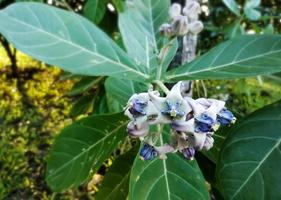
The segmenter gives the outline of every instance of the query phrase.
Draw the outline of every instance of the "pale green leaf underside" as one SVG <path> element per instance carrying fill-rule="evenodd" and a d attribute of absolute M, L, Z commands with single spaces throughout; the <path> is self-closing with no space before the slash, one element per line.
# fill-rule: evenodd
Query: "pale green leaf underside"
<path fill-rule="evenodd" d="M 17 3 L 8 7 L 0 12 L 0 32 L 17 48 L 35 58 L 49 64 L 56 65 L 75 74 L 89 75 L 96 76 L 103 75 L 129 79 L 144 80 L 148 78 L 144 73 L 141 67 L 137 65 L 127 57 L 126 53 L 121 49 L 104 33 L 88 20 L 72 12 L 66 11 L 46 5 L 38 3 Z"/>
<path fill-rule="evenodd" d="M 281 128 L 281 103 L 280 101 L 257 111 L 233 127 L 231 132 L 231 136 L 227 138 L 222 149 L 220 158 L 218 163 L 217 176 L 221 191 L 226 199 L 254 199 L 258 200 L 277 199 L 281 199 L 281 188 L 280 184 L 281 180 L 281 173 L 280 169 L 281 163 L 281 136 L 280 132 Z"/>
<path fill-rule="evenodd" d="M 122 35 L 123 41 L 129 55 L 138 63 L 142 63 L 145 67 L 146 73 L 149 74 L 155 74 L 157 65 L 157 61 L 156 56 L 159 51 L 162 44 L 163 37 L 160 36 L 159 27 L 164 23 L 168 22 L 168 14 L 170 2 L 169 0 L 134 0 L 132 1 L 127 1 L 127 5 L 124 12 L 120 13 L 119 18 L 119 28 Z"/>
<path fill-rule="evenodd" d="M 47 173 L 46 180 L 50 187 L 55 191 L 61 191 L 71 187 L 77 186 L 84 182 L 88 176 L 91 169 L 96 170 L 101 166 L 105 159 L 109 157 L 113 150 L 117 147 L 118 143 L 124 139 L 126 135 L 126 126 L 127 122 L 122 112 L 121 114 L 93 116 L 85 118 L 72 124 L 64 129 L 57 138 L 51 150 L 47 165 Z"/>
<path fill-rule="evenodd" d="M 169 72 L 167 76 L 167 81 L 185 80 L 194 79 L 222 79 L 239 78 L 273 73 L 281 71 L 281 35 L 244 35 L 223 43 L 220 45 L 214 48 L 209 52 L 195 60 L 194 62 L 187 64 Z"/>

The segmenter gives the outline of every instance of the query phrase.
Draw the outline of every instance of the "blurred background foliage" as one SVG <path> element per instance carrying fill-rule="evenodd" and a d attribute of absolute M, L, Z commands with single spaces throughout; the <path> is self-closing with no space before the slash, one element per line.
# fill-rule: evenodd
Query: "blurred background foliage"
<path fill-rule="evenodd" d="M 92 113 L 107 112 L 107 104 L 102 84 L 105 78 L 89 77 L 80 77 L 65 73 L 58 69 L 36 61 L 15 50 L 10 44 L 1 35 L 0 55 L 0 199 L 93 199 L 107 167 L 114 161 L 115 155 L 109 160 L 104 165 L 88 184 L 61 194 L 52 193 L 44 181 L 46 156 L 51 143 L 58 132 L 72 121 Z M 281 0 L 263 0 L 255 10 L 260 13 L 253 16 L 244 10 L 239 16 L 229 10 L 221 0 L 202 0 L 202 11 L 201 18 L 205 25 L 205 29 L 199 39 L 198 54 L 202 54 L 220 42 L 241 34 L 265 33 L 270 34 L 281 32 L 281 23 L 280 19 L 281 7 Z M 255 110 L 280 99 L 281 93 L 281 74 L 236 80 L 218 81 L 195 81 L 194 88 L 194 97 L 202 97 L 217 98 L 226 100 L 229 108 L 238 116 L 244 116 Z M 73 0 L 49 1 L 37 0 L 37 2 L 46 3 L 81 14 L 95 23 L 115 40 L 122 47 L 122 43 L 117 25 L 117 11 L 122 13 L 123 0 Z M 0 0 L 0 8 L 3 8 L 14 2 L 22 1 L 24 0 Z M 240 11 L 248 0 L 238 0 Z M 129 144 L 124 144 L 116 154 L 122 154 Z M 205 176 L 208 176 L 206 169 L 202 169 Z M 183 3 L 183 0 L 178 0 L 173 2 Z M 203 158 L 198 157 L 200 163 Z M 208 182 L 212 180 L 207 178 Z"/>

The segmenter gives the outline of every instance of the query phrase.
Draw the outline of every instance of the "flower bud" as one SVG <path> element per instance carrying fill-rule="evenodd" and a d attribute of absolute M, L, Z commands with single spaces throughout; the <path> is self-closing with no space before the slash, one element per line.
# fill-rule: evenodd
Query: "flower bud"
<path fill-rule="evenodd" d="M 144 143 L 144 144 L 141 149 L 140 152 L 140 156 L 142 160 L 151 160 L 158 156 L 158 154 L 156 150 L 155 150 L 153 146 L 149 145 L 148 143 Z"/>
<path fill-rule="evenodd" d="M 191 22 L 193 23 L 188 24 L 188 28 L 191 33 L 195 35 L 199 34 L 203 29 L 204 27 L 203 23 L 200 21 L 194 21 L 196 22 Z"/>
<path fill-rule="evenodd" d="M 137 99 L 132 99 L 131 103 L 130 104 L 129 111 L 132 115 L 136 117 L 146 115 L 146 113 L 144 109 L 147 106 L 148 102 L 144 101 L 141 100 L 136 98 Z"/>
<path fill-rule="evenodd" d="M 205 133 L 198 133 L 194 132 L 194 133 L 189 135 L 188 138 L 188 142 L 190 147 L 191 146 L 197 150 L 201 150 L 204 146 L 205 141 L 207 136 Z"/>
<path fill-rule="evenodd" d="M 171 25 L 172 27 L 172 29 L 174 33 L 174 35 L 179 36 L 183 36 L 187 34 L 188 32 L 188 20 L 186 16 L 180 15 L 176 17 L 173 21 Z"/>
<path fill-rule="evenodd" d="M 188 18 L 197 20 L 198 18 L 198 14 L 202 13 L 201 12 L 201 8 L 199 3 L 193 0 L 187 0 L 186 3 L 185 7 L 183 9 L 183 14 L 186 16 L 188 16 Z"/>
<path fill-rule="evenodd" d="M 163 35 L 165 37 L 172 37 L 173 35 L 173 31 L 171 25 L 167 23 L 163 24 L 162 24 L 159 29 L 161 35 Z"/>
<path fill-rule="evenodd" d="M 217 115 L 217 121 L 222 125 L 228 125 L 234 123 L 235 123 L 236 119 L 231 111 L 230 111 L 225 108 L 221 110 Z"/>
<path fill-rule="evenodd" d="M 134 138 L 141 137 L 145 137 L 149 131 L 149 127 L 148 123 L 143 123 L 139 128 L 136 123 L 137 122 L 132 121 L 128 123 L 127 127 L 127 131 L 130 136 Z"/>
<path fill-rule="evenodd" d="M 171 18 L 174 19 L 181 14 L 181 5 L 177 3 L 173 3 L 170 8 L 169 13 Z"/>
<path fill-rule="evenodd" d="M 210 150 L 213 146 L 214 140 L 212 136 L 208 134 L 206 135 L 206 139 L 204 143 L 203 149 L 206 150 Z"/>
<path fill-rule="evenodd" d="M 193 160 L 194 158 L 195 153 L 195 149 L 193 147 L 189 147 L 182 150 L 182 152 L 183 156 L 187 159 L 189 160 Z"/>

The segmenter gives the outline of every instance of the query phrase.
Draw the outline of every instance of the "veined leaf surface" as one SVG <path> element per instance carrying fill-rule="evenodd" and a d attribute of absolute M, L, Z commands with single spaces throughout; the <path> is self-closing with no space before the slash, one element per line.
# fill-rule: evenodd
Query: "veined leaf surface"
<path fill-rule="evenodd" d="M 170 1 L 168 0 L 134 0 L 132 1 L 127 1 L 127 5 L 125 8 L 124 12 L 119 14 L 119 28 L 122 35 L 123 41 L 129 55 L 138 63 L 138 62 L 145 66 L 146 72 L 148 74 L 155 74 L 158 65 L 156 56 L 160 51 L 160 47 L 163 42 L 163 37 L 160 37 L 159 27 L 164 23 L 168 23 L 168 16 Z"/>
<path fill-rule="evenodd" d="M 149 77 L 144 72 L 143 68 L 135 64 L 122 49 L 117 46 L 109 37 L 88 20 L 72 12 L 65 11 L 54 7 L 38 3 L 17 3 L 8 7 L 0 12 L 0 33 L 4 35 L 15 47 L 35 58 L 49 64 L 56 65 L 67 71 L 77 74 L 93 76 L 97 76 L 102 75 L 128 79 L 143 81 Z"/>
<path fill-rule="evenodd" d="M 62 131 L 55 141 L 51 150 L 47 165 L 47 171 L 46 180 L 50 187 L 55 191 L 62 191 L 68 188 L 78 186 L 86 180 L 92 168 L 94 173 L 110 155 L 117 146 L 119 142 L 125 138 L 126 134 L 126 127 L 127 123 L 126 118 L 121 112 L 120 114 L 91 116 L 78 121 L 67 127 Z"/>
<path fill-rule="evenodd" d="M 281 199 L 281 187 L 280 189 L 281 175 L 280 167 L 281 165 L 281 136 L 280 132 L 281 128 L 281 101 L 263 108 L 255 112 L 251 115 L 244 119 L 241 119 L 240 122 L 233 127 L 222 148 L 217 168 L 217 177 L 221 191 L 225 198 L 226 199 L 256 199 L 260 200 L 273 199 Z"/>
<path fill-rule="evenodd" d="M 198 58 L 194 61 L 169 72 L 167 74 L 166 81 L 171 81 L 197 79 L 224 79 L 239 78 L 260 75 L 273 73 L 281 71 L 281 35 L 244 35 L 233 39 L 223 43 L 214 48 L 204 55 Z"/>

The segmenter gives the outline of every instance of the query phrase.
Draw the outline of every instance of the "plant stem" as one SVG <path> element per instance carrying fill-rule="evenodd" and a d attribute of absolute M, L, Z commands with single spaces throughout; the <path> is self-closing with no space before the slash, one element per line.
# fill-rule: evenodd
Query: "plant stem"
<path fill-rule="evenodd" d="M 153 80 L 153 83 L 160 87 L 163 92 L 167 95 L 170 91 L 169 90 L 164 84 L 164 83 L 159 80 L 155 80 L 154 82 Z"/>

